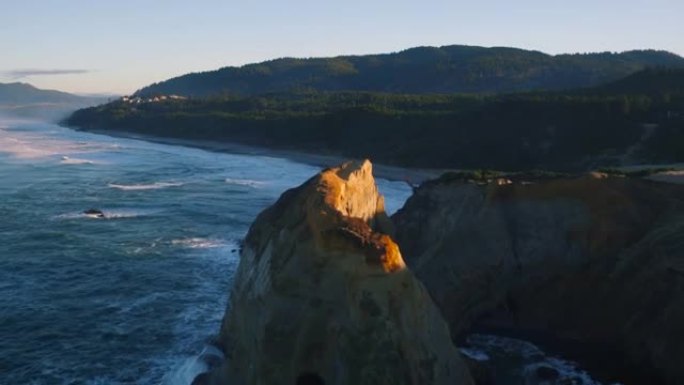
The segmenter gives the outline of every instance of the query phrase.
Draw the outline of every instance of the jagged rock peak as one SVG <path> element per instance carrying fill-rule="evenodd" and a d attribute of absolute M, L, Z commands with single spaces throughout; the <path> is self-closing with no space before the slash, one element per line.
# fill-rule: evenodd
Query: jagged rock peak
<path fill-rule="evenodd" d="M 347 163 L 325 170 L 297 188 L 285 192 L 277 202 L 259 215 L 248 233 L 231 294 L 230 305 L 223 322 L 220 339 L 228 358 L 227 363 L 211 377 L 210 383 L 223 383 L 268 384 L 289 384 L 306 383 L 346 385 L 381 384 L 430 384 L 471 385 L 472 380 L 458 352 L 452 343 L 447 326 L 423 286 L 405 266 L 398 247 L 391 237 L 391 222 L 384 212 L 383 201 L 377 190 L 369 161 Z"/>
<path fill-rule="evenodd" d="M 372 163 L 368 160 L 361 161 L 349 161 L 340 166 L 323 171 L 320 175 L 320 185 L 328 189 L 324 191 L 327 204 L 339 211 L 342 215 L 353 218 L 358 218 L 368 222 L 378 214 L 384 212 L 384 199 L 378 192 L 372 173 Z"/>

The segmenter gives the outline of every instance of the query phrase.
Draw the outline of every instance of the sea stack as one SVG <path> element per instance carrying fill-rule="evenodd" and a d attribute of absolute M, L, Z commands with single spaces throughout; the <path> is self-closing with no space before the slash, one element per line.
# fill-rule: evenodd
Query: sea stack
<path fill-rule="evenodd" d="M 372 175 L 372 165 L 368 160 L 348 162 L 338 167 L 325 170 L 300 186 L 285 192 L 275 204 L 261 213 L 251 227 L 246 238 L 230 299 L 230 304 L 221 328 L 220 341 L 228 357 L 221 368 L 205 377 L 208 383 L 278 384 L 313 384 L 364 385 L 430 384 L 471 385 L 472 380 L 459 353 L 452 343 L 447 325 L 423 286 L 406 266 L 397 245 L 391 237 L 393 230 Z"/>

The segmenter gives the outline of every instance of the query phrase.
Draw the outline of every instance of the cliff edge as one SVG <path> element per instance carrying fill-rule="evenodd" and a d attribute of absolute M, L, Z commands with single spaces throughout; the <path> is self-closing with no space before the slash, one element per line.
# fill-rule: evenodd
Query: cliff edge
<path fill-rule="evenodd" d="M 398 228 L 396 237 L 408 264 L 429 290 L 456 335 L 476 329 L 503 330 L 589 347 L 600 362 L 597 369 L 620 373 L 622 383 L 684 384 L 684 251 L 684 186 L 629 178 L 619 178 L 595 173 L 584 177 L 547 180 L 524 179 L 520 180 L 493 179 L 484 184 L 446 177 L 423 184 L 392 219 Z"/>
<path fill-rule="evenodd" d="M 232 290 L 229 309 L 221 326 L 220 343 L 226 352 L 227 362 L 204 379 L 211 383 L 273 384 L 430 384 L 471 385 L 472 380 L 460 355 L 452 343 L 447 325 L 423 286 L 406 267 L 399 248 L 392 238 L 393 229 L 374 181 L 370 161 L 346 163 L 338 167 L 325 170 L 299 187 L 285 192 L 275 204 L 260 214 L 249 230 Z"/>

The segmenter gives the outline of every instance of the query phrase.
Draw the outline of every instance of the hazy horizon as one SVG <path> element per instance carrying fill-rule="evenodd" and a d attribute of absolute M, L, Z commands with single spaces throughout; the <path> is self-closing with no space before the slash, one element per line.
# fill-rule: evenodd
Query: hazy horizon
<path fill-rule="evenodd" d="M 322 57 L 395 52 L 418 46 L 470 45 L 512 47 L 552 53 L 620 52 L 637 49 L 664 50 L 684 55 L 683 26 L 677 19 L 684 9 L 684 4 L 673 0 L 638 0 L 593 2 L 581 0 L 568 4 L 530 0 L 511 3 L 500 0 L 458 5 L 447 1 L 434 1 L 428 4 L 403 1 L 393 2 L 383 0 L 368 4 L 359 0 L 340 4 L 321 4 L 310 1 L 299 1 L 283 4 L 270 0 L 257 4 L 232 5 L 228 2 L 213 0 L 197 2 L 170 1 L 156 7 L 129 0 L 123 0 L 113 4 L 94 4 L 84 0 L 56 1 L 36 7 L 24 2 L 11 0 L 4 3 L 0 20 L 0 49 L 8 54 L 0 69 L 0 82 L 25 82 L 41 88 L 84 94 L 102 93 L 129 94 L 146 85 L 191 72 L 205 71 L 284 57 Z"/>

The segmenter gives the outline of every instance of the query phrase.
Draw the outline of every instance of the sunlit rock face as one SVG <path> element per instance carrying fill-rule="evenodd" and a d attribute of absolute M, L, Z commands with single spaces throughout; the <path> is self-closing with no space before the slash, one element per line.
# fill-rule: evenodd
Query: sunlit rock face
<path fill-rule="evenodd" d="M 396 238 L 411 269 L 426 286 L 456 335 L 468 331 L 473 326 L 512 330 L 575 342 L 615 352 L 604 356 L 601 369 L 612 366 L 616 372 L 629 372 L 641 380 L 624 379 L 623 383 L 684 384 L 684 224 L 684 186 L 637 179 L 610 177 L 595 173 L 584 177 L 549 180 L 522 179 L 507 183 L 482 183 L 446 178 L 423 184 L 392 219 L 397 228 Z"/>
<path fill-rule="evenodd" d="M 452 344 L 447 326 L 423 286 L 405 266 L 399 248 L 392 238 L 392 225 L 384 210 L 383 198 L 379 195 L 374 181 L 370 161 L 346 163 L 339 167 L 326 170 L 297 188 L 285 192 L 277 202 L 258 216 L 247 235 L 230 300 L 230 310 L 224 319 L 220 339 L 229 360 L 212 378 L 215 384 L 230 378 L 231 383 L 262 384 L 446 384 L 455 385 L 473 383 L 458 352 Z"/>

